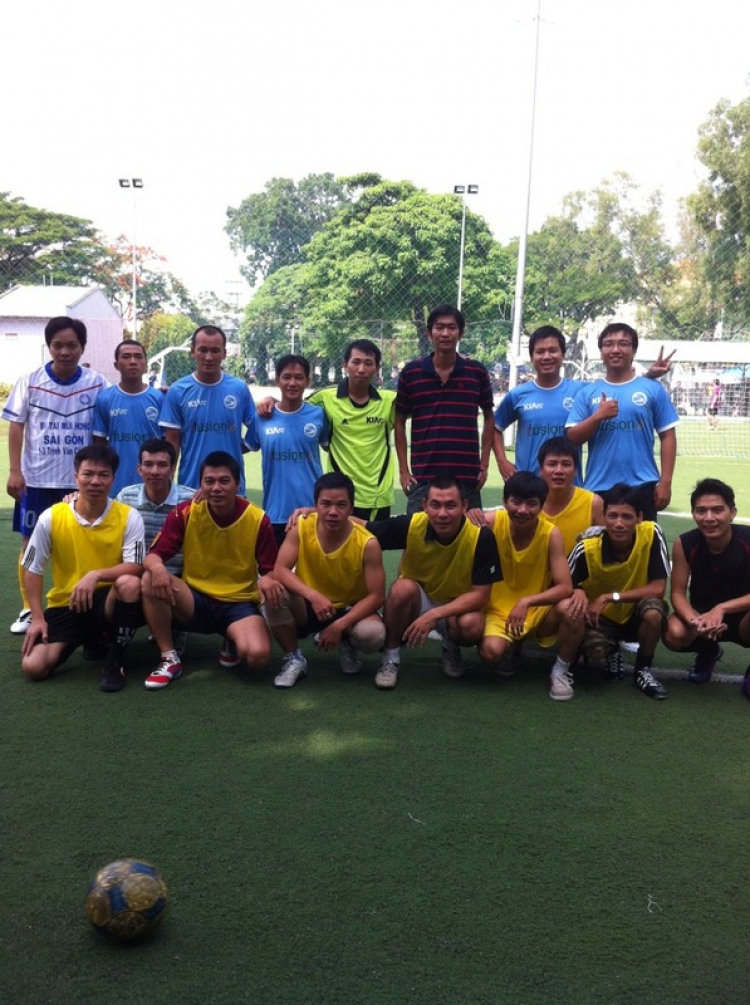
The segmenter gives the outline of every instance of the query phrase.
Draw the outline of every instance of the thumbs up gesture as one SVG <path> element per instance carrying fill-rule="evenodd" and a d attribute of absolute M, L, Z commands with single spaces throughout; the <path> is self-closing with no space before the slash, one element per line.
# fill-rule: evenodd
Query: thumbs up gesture
<path fill-rule="evenodd" d="M 619 407 L 616 399 L 608 399 L 605 393 L 603 391 L 596 415 L 600 422 L 618 416 Z"/>

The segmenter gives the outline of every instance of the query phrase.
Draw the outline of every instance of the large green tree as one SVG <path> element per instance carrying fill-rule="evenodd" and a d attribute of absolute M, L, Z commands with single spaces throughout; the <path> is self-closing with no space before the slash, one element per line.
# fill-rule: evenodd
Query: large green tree
<path fill-rule="evenodd" d="M 248 352 L 261 363 L 293 342 L 314 358 L 324 374 L 339 363 L 344 343 L 356 337 L 369 337 L 381 343 L 387 367 L 426 350 L 426 319 L 431 308 L 440 302 L 457 300 L 462 204 L 454 195 L 432 195 L 408 182 L 392 182 L 370 173 L 339 179 L 349 198 L 299 252 L 300 261 L 272 272 L 248 305 L 241 330 Z M 507 252 L 495 242 L 483 218 L 469 212 L 466 217 L 463 305 L 471 322 L 464 347 L 492 361 L 498 358 L 507 340 L 511 278 L 514 266 Z"/>
<path fill-rule="evenodd" d="M 750 316 L 750 96 L 734 106 L 724 100 L 716 106 L 699 130 L 698 156 L 709 174 L 695 194 L 688 199 L 688 205 L 700 233 L 705 241 L 705 253 L 701 258 L 702 271 L 711 291 L 710 300 L 714 308 L 708 322 L 722 320 L 725 336 L 748 329 Z"/>
<path fill-rule="evenodd" d="M 304 258 L 302 249 L 348 200 L 349 196 L 345 185 L 329 173 L 307 175 L 298 183 L 288 178 L 274 178 L 267 182 L 263 192 L 251 194 L 243 200 L 239 207 L 228 207 L 225 229 L 229 236 L 232 249 L 247 258 L 240 271 L 253 286 L 259 277 L 265 278 L 278 269 L 301 262 Z"/>
<path fill-rule="evenodd" d="M 30 206 L 21 198 L 0 192 L 0 285 L 7 288 L 15 284 L 83 285 L 93 281 L 101 248 L 96 230 L 91 221 Z"/>

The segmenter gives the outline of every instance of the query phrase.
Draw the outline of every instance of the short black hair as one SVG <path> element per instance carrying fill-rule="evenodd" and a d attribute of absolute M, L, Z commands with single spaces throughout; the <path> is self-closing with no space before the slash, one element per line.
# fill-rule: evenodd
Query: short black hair
<path fill-rule="evenodd" d="M 196 341 L 197 337 L 201 332 L 211 336 L 219 334 L 222 338 L 224 347 L 226 347 L 227 339 L 225 334 L 220 327 L 208 324 L 206 325 L 202 325 L 195 329 L 191 336 L 191 349 L 195 350 Z"/>
<path fill-rule="evenodd" d="M 341 472 L 334 471 L 323 475 L 314 483 L 314 501 L 316 505 L 320 495 L 324 490 L 342 489 L 346 490 L 351 505 L 354 506 L 354 501 L 355 491 L 353 482 L 351 478 Z"/>
<path fill-rule="evenodd" d="M 617 483 L 602 494 L 604 513 L 610 506 L 617 505 L 628 505 L 638 514 L 642 512 L 641 502 L 639 489 L 628 485 L 624 483 Z"/>
<path fill-rule="evenodd" d="M 726 483 L 718 479 L 712 478 L 706 478 L 697 482 L 691 494 L 690 499 L 691 511 L 694 510 L 698 499 L 702 496 L 709 495 L 716 495 L 720 496 L 730 509 L 734 509 L 736 505 L 735 498 L 735 493 L 732 487 Z"/>
<path fill-rule="evenodd" d="M 54 336 L 63 330 L 70 329 L 74 331 L 82 348 L 85 348 L 87 341 L 87 330 L 85 325 L 82 321 L 64 316 L 59 316 L 51 319 L 45 327 L 44 334 L 46 345 L 49 347 Z"/>
<path fill-rule="evenodd" d="M 453 317 L 458 325 L 459 333 L 463 334 L 465 326 L 465 319 L 463 313 L 454 305 L 445 303 L 435 307 L 430 313 L 427 320 L 427 331 L 430 332 L 440 316 L 445 316 Z"/>
<path fill-rule="evenodd" d="M 634 351 L 638 349 L 638 336 L 636 330 L 631 326 L 623 322 L 614 322 L 607 325 L 602 331 L 598 337 L 598 346 L 600 350 L 604 339 L 610 335 L 621 333 L 628 335 L 631 339 Z"/>
<path fill-rule="evenodd" d="M 142 343 L 133 339 L 125 339 L 116 346 L 114 352 L 114 359 L 116 363 L 123 348 L 127 346 L 128 347 L 137 346 L 141 348 L 145 358 L 147 354 L 146 350 Z"/>
<path fill-rule="evenodd" d="M 343 359 L 345 364 L 348 363 L 353 351 L 357 350 L 366 355 L 370 355 L 374 357 L 376 365 L 379 368 L 381 364 L 381 352 L 377 345 L 369 339 L 362 338 L 352 341 L 345 347 Z"/>
<path fill-rule="evenodd" d="M 177 454 L 174 445 L 165 439 L 153 438 L 142 443 L 139 448 L 139 463 L 141 463 L 145 452 L 150 454 L 163 452 L 169 455 L 171 466 L 174 467 L 177 460 Z"/>
<path fill-rule="evenodd" d="M 297 365 L 303 369 L 305 376 L 309 378 L 311 370 L 309 361 L 303 356 L 296 354 L 287 354 L 280 357 L 274 364 L 275 373 L 277 381 L 282 371 L 286 368 Z"/>
<path fill-rule="evenodd" d="M 466 489 L 464 484 L 453 476 L 448 474 L 442 474 L 434 477 L 430 480 L 427 486 L 427 491 L 425 497 L 425 501 L 429 496 L 431 489 L 441 491 L 449 490 L 453 488 L 457 488 L 462 501 L 467 499 Z"/>
<path fill-rule="evenodd" d="M 504 482 L 503 497 L 504 502 L 511 498 L 516 498 L 524 501 L 533 499 L 537 499 L 543 507 L 549 492 L 548 484 L 533 472 L 527 471 L 517 471 Z"/>
<path fill-rule="evenodd" d="M 569 456 L 573 458 L 576 468 L 578 467 L 579 457 L 579 449 L 577 445 L 566 436 L 556 436 L 548 439 L 543 442 L 539 450 L 537 458 L 540 468 L 547 456 L 551 455 L 558 456 Z"/>
<path fill-rule="evenodd" d="M 236 458 L 227 452 L 219 450 L 211 452 L 201 463 L 199 474 L 199 480 L 201 480 L 206 467 L 227 467 L 238 485 L 241 481 L 241 475 L 240 466 Z"/>
<path fill-rule="evenodd" d="M 538 341 L 549 338 L 555 338 L 558 342 L 561 351 L 564 356 L 566 349 L 566 341 L 562 332 L 557 328 L 551 325 L 545 325 L 536 329 L 530 336 L 528 347 L 530 356 L 531 356 Z"/>
<path fill-rule="evenodd" d="M 110 467 L 113 475 L 116 475 L 120 462 L 120 458 L 116 451 L 107 444 L 99 443 L 95 443 L 82 448 L 74 455 L 74 470 L 77 473 L 81 465 L 86 461 L 96 462 Z"/>

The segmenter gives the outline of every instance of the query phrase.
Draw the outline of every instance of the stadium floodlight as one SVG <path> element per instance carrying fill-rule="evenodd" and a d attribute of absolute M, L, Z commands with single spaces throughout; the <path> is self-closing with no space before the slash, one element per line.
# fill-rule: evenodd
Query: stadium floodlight
<path fill-rule="evenodd" d="M 477 194 L 479 190 L 479 186 L 475 184 L 467 185 L 454 185 L 454 194 L 462 196 L 462 214 L 460 246 L 458 286 L 457 305 L 458 309 L 461 310 L 462 296 L 463 274 L 465 247 L 466 194 Z"/>
<path fill-rule="evenodd" d="M 133 188 L 133 233 L 131 253 L 132 267 L 132 301 L 133 323 L 133 338 L 137 338 L 137 249 L 136 244 L 137 222 L 137 209 L 136 190 L 144 188 L 143 178 L 120 178 L 118 180 L 120 188 L 128 189 Z"/>

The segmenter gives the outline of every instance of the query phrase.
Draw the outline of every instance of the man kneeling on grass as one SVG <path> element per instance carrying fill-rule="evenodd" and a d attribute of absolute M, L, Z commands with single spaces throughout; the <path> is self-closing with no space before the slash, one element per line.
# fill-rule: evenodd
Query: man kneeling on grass
<path fill-rule="evenodd" d="M 298 638 L 314 634 L 319 649 L 326 651 L 338 650 L 341 671 L 350 675 L 359 672 L 362 666 L 357 651 L 376 652 L 382 648 L 386 630 L 377 612 L 385 598 L 385 576 L 380 545 L 361 523 L 350 520 L 354 504 L 354 485 L 349 477 L 339 472 L 332 472 L 319 478 L 314 485 L 314 510 L 296 522 L 282 542 L 274 574 L 289 593 L 289 607 L 286 611 L 286 624 L 293 622 Z M 307 672 L 307 662 L 295 642 L 287 651 L 282 670 L 275 678 L 275 687 L 283 689 L 293 687 Z M 282 608 L 269 614 L 269 623 L 275 627 L 285 616 Z"/>
<path fill-rule="evenodd" d="M 236 459 L 222 450 L 207 455 L 200 468 L 201 502 L 181 502 L 170 513 L 144 561 L 143 608 L 149 627 L 161 652 L 161 661 L 144 683 L 148 689 L 163 689 L 182 674 L 181 660 L 173 646 L 173 621 L 186 631 L 205 634 L 217 633 L 225 636 L 235 647 L 239 658 L 245 660 L 252 669 L 261 669 L 270 661 L 271 637 L 259 606 L 262 601 L 275 608 L 283 599 L 284 590 L 271 573 L 278 553 L 271 523 L 263 510 L 239 496 L 240 470 Z M 181 550 L 184 563 L 181 580 L 167 570 L 165 563 Z M 275 634 L 282 647 L 289 641 L 289 631 L 282 627 Z"/>
<path fill-rule="evenodd" d="M 680 535 L 674 542 L 672 557 L 671 599 L 674 612 L 668 620 L 663 643 L 672 650 L 693 650 L 697 655 L 688 679 L 695 683 L 707 683 L 723 653 L 720 641 L 731 642 L 747 649 L 750 645 L 750 528 L 733 524 L 736 513 L 734 490 L 721 480 L 708 478 L 698 482 L 691 496 L 691 512 L 697 528 Z M 744 676 L 742 692 L 750 699 L 750 666 Z"/>
<path fill-rule="evenodd" d="M 43 680 L 65 661 L 77 647 L 101 637 L 102 623 L 110 625 L 115 639 L 106 656 L 100 679 L 101 691 L 116 692 L 124 686 L 123 653 L 142 621 L 139 600 L 144 544 L 144 529 L 141 517 L 133 508 L 108 498 L 120 458 L 106 445 L 93 445 L 80 449 L 73 459 L 77 494 L 74 500 L 58 503 L 42 513 L 23 556 L 24 579 L 31 610 L 31 622 L 23 642 L 21 667 L 28 680 Z M 48 609 L 41 607 L 46 563 L 51 562 L 52 586 L 47 595 Z"/>
<path fill-rule="evenodd" d="M 655 522 L 642 520 L 638 490 L 619 483 L 604 494 L 604 528 L 595 528 L 576 545 L 569 558 L 569 562 L 574 590 L 572 597 L 557 606 L 562 619 L 558 632 L 558 657 L 552 669 L 552 675 L 570 679 L 570 665 L 581 650 L 590 668 L 598 668 L 616 680 L 622 677 L 619 649 L 620 641 L 639 642 L 635 665 L 634 683 L 647 696 L 659 700 L 666 698 L 666 691 L 650 670 L 668 610 L 663 599 L 669 574 L 668 550 L 662 530 Z"/>
<path fill-rule="evenodd" d="M 527 470 L 510 475 L 505 483 L 503 497 L 505 509 L 484 514 L 496 540 L 504 578 L 493 585 L 485 619 L 484 635 L 479 646 L 479 656 L 486 662 L 497 665 L 509 654 L 512 647 L 534 632 L 540 645 L 553 645 L 559 619 L 553 606 L 570 596 L 572 588 L 563 542 L 562 532 L 540 516 L 549 488 L 542 479 Z M 550 695 L 556 699 L 561 698 L 562 680 L 552 679 Z M 572 697 L 572 689 L 564 697 Z"/>
<path fill-rule="evenodd" d="M 502 578 L 497 546 L 490 530 L 473 524 L 466 518 L 467 502 L 464 489 L 452 476 L 435 477 L 428 485 L 422 512 L 369 523 L 368 527 L 385 549 L 403 549 L 399 578 L 392 584 L 384 610 L 386 637 L 383 663 L 375 678 L 375 685 L 382 690 L 396 688 L 400 666 L 400 648 L 402 641 L 412 647 L 422 647 L 432 631 L 437 630 L 442 637 L 443 672 L 449 677 L 461 677 L 464 672 L 460 647 L 478 644 L 484 631 L 484 609 L 488 602 L 492 585 Z"/>

